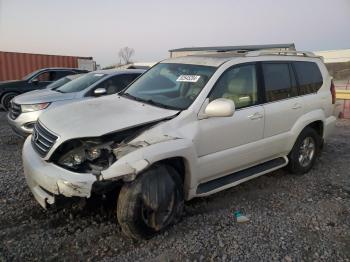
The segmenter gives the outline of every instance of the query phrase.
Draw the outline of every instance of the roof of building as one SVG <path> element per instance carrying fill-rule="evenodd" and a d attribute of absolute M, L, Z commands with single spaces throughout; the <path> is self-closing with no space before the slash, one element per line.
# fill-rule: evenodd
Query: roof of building
<path fill-rule="evenodd" d="M 251 51 L 263 49 L 287 48 L 291 50 L 295 50 L 295 46 L 294 43 L 289 43 L 285 44 L 276 44 L 256 45 L 251 45 L 231 46 L 220 46 L 200 47 L 189 47 L 174 49 L 169 50 L 169 52 L 176 52 L 195 51 L 216 51 L 218 52 L 242 50 L 247 50 Z"/>

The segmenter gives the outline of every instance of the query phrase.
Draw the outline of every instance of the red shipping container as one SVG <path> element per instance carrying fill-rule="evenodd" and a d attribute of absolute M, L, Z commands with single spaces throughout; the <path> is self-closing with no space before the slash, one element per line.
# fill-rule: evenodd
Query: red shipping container
<path fill-rule="evenodd" d="M 0 51 L 0 81 L 9 80 L 13 80 L 22 79 L 26 75 L 34 71 L 42 68 L 53 67 L 61 67 L 78 68 L 78 59 L 88 60 L 92 60 L 92 57 L 63 56 L 58 55 L 54 55 L 34 54 L 26 53 L 6 52 Z"/>

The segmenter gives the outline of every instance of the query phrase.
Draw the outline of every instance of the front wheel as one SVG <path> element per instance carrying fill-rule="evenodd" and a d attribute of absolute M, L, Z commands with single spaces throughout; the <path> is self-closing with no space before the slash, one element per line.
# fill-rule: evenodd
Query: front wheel
<path fill-rule="evenodd" d="M 306 127 L 301 133 L 297 139 L 294 145 L 292 150 L 288 156 L 289 160 L 288 168 L 291 173 L 298 174 L 303 174 L 308 172 L 313 166 L 320 151 L 321 147 L 321 139 L 318 133 L 314 129 Z"/>
<path fill-rule="evenodd" d="M 147 239 L 152 237 L 163 230 L 170 225 L 176 222 L 181 215 L 184 203 L 182 182 L 179 175 L 175 169 L 167 165 L 157 164 L 147 170 L 134 181 L 123 186 L 118 197 L 117 210 L 117 218 L 124 234 L 134 239 Z"/>
<path fill-rule="evenodd" d="M 13 98 L 18 94 L 15 93 L 8 93 L 4 94 L 1 100 L 1 104 L 2 106 L 5 111 L 8 111 L 10 107 L 10 103 Z"/>

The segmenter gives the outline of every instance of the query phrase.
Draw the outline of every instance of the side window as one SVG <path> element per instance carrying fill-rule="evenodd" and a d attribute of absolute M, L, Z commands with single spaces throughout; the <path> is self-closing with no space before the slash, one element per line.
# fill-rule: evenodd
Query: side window
<path fill-rule="evenodd" d="M 134 74 L 126 74 L 124 75 L 119 75 L 112 77 L 108 79 L 102 83 L 97 87 L 94 89 L 99 88 L 104 88 L 107 90 L 107 94 L 113 94 L 117 93 L 121 91 L 135 79 L 138 75 Z"/>
<path fill-rule="evenodd" d="M 140 74 L 128 74 L 120 76 L 122 77 L 122 85 L 123 85 L 125 86 L 121 89 L 124 89 L 126 87 L 137 78 Z"/>
<path fill-rule="evenodd" d="M 35 77 L 34 79 L 36 79 L 40 82 L 45 82 L 50 81 L 50 72 L 44 72 L 40 74 Z"/>
<path fill-rule="evenodd" d="M 67 71 L 61 70 L 59 71 L 51 71 L 50 74 L 51 72 L 50 78 L 51 76 L 51 81 L 55 81 L 59 79 L 68 75 L 76 74 L 75 73 L 71 71 Z"/>
<path fill-rule="evenodd" d="M 299 86 L 300 94 L 303 95 L 317 92 L 320 87 L 321 87 L 323 83 L 323 79 L 320 71 L 316 63 L 312 62 L 301 62 L 297 61 L 299 62 L 293 62 L 299 84 Z"/>
<path fill-rule="evenodd" d="M 265 94 L 267 102 L 271 102 L 289 98 L 293 97 L 298 95 L 298 91 L 295 82 L 293 77 L 292 79 L 290 67 L 288 63 L 262 63 L 262 67 L 263 71 L 265 87 Z"/>
<path fill-rule="evenodd" d="M 235 104 L 236 109 L 237 109 L 254 105 L 258 103 L 257 81 L 255 65 L 249 64 L 250 65 L 235 66 L 231 68 L 224 72 L 214 86 L 209 96 L 210 101 L 220 98 L 224 98 L 231 99 Z"/>

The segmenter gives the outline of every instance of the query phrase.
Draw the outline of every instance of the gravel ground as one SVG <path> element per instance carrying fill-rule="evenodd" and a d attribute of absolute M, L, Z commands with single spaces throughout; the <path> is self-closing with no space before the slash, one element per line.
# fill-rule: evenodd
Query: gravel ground
<path fill-rule="evenodd" d="M 293 176 L 282 170 L 261 177 L 236 187 L 206 198 L 196 199 L 187 203 L 182 221 L 155 238 L 147 241 L 133 242 L 122 235 L 116 221 L 115 215 L 98 202 L 90 200 L 85 206 L 78 202 L 58 211 L 45 211 L 35 201 L 25 183 L 21 162 L 21 148 L 23 141 L 15 137 L 7 125 L 4 112 L 0 112 L 0 261 L 56 260 L 151 261 L 168 261 L 172 260 L 203 261 L 213 260 L 256 261 L 350 261 L 350 121 L 339 121 L 335 135 L 328 141 L 319 160 L 311 172 L 303 176 Z M 233 216 L 234 210 L 241 210 L 250 216 L 250 223 L 237 224 Z"/>

